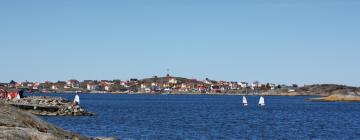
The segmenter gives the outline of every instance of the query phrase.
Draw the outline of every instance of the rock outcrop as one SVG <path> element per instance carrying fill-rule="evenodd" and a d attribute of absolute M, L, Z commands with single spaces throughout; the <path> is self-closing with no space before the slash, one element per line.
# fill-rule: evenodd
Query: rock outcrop
<path fill-rule="evenodd" d="M 30 140 L 62 140 L 66 139 L 79 140 L 86 140 L 91 139 L 74 133 L 68 132 L 60 128 L 54 126 L 48 123 L 43 121 L 37 117 L 30 113 L 18 109 L 3 102 L 0 102 L 0 139 L 8 139 L 15 140 L 19 139 Z"/>
<path fill-rule="evenodd" d="M 349 95 L 360 96 L 360 89 L 356 87 L 352 87 L 343 85 L 329 84 L 323 84 L 319 85 L 310 85 L 301 87 L 295 90 L 298 92 L 302 94 L 303 95 L 321 96 L 340 95 Z"/>
<path fill-rule="evenodd" d="M 13 101 L 6 101 L 4 102 L 8 104 L 16 107 L 20 109 L 25 110 L 32 113 L 32 114 L 46 116 L 57 116 L 55 115 L 62 116 L 88 116 L 93 115 L 93 113 L 87 112 L 85 109 L 78 105 L 73 103 L 73 102 L 67 100 L 59 97 L 36 96 L 29 96 L 31 97 L 26 97 L 19 100 Z"/>

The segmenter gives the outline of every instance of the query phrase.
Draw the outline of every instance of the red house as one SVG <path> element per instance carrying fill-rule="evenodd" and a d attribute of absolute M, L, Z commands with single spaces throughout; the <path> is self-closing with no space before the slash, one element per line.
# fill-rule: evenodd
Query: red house
<path fill-rule="evenodd" d="M 21 98 L 23 93 L 22 91 L 13 90 L 7 91 L 3 89 L 0 89 L 0 99 L 12 100 L 16 100 Z"/>

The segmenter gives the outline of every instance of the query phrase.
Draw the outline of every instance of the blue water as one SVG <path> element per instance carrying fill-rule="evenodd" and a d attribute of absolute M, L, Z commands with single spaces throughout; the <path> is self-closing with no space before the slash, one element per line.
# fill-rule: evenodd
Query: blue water
<path fill-rule="evenodd" d="M 248 96 L 249 107 L 243 108 L 240 103 L 242 96 L 223 96 L 191 95 L 187 96 L 183 95 L 139 95 L 81 94 L 81 105 L 98 115 L 87 117 L 44 117 L 45 120 L 70 131 L 74 131 L 81 134 L 89 136 L 96 136 L 115 137 L 123 139 L 230 139 L 360 139 L 360 103 L 352 103 L 306 102 L 305 99 L 311 97 L 265 97 L 267 106 L 263 108 L 257 107 L 258 96 Z M 71 99 L 75 96 L 72 94 L 53 94 L 53 96 L 59 96 Z"/>

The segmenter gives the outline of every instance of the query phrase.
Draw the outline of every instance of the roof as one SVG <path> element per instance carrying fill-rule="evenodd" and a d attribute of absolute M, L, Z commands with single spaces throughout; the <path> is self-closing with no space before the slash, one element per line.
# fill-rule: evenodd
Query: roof
<path fill-rule="evenodd" d="M 2 89 L 8 92 L 19 92 L 21 90 L 13 88 L 1 87 L 0 89 Z"/>

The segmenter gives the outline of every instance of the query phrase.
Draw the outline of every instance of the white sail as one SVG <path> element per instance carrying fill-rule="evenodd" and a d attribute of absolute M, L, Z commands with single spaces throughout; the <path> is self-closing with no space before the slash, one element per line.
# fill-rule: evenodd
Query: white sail
<path fill-rule="evenodd" d="M 263 96 L 261 96 L 259 100 L 259 106 L 265 106 L 265 100 Z"/>
<path fill-rule="evenodd" d="M 244 105 L 248 105 L 248 104 L 247 100 L 245 96 L 243 96 L 243 99 L 242 104 Z"/>
<path fill-rule="evenodd" d="M 16 100 L 20 100 L 20 95 L 18 94 L 17 93 Z"/>
<path fill-rule="evenodd" d="M 74 99 L 74 103 L 80 104 L 80 98 L 78 94 L 76 94 Z"/>

